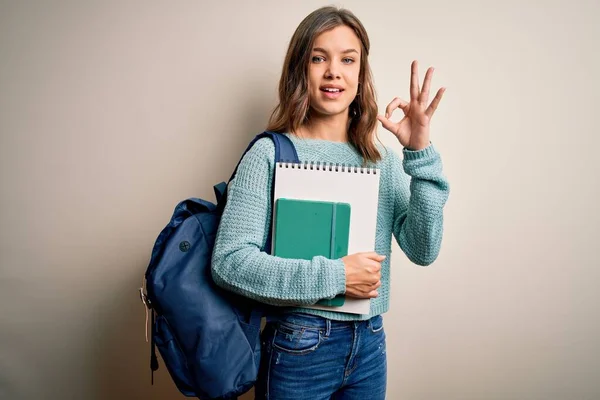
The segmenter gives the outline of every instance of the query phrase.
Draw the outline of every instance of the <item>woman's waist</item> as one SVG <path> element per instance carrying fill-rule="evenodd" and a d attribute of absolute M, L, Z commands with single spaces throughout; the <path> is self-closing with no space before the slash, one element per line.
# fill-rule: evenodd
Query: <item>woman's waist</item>
<path fill-rule="evenodd" d="M 367 319 L 347 320 L 339 320 L 331 319 L 318 315 L 295 311 L 282 312 L 272 315 L 267 318 L 267 322 L 284 322 L 289 325 L 294 325 L 301 328 L 318 329 L 336 329 L 353 328 L 361 324 L 367 324 L 381 317 L 380 315 L 373 316 Z"/>

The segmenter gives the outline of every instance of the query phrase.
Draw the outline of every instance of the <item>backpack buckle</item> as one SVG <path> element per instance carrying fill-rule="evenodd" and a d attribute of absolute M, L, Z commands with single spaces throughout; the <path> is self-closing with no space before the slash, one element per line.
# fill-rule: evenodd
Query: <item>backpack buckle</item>
<path fill-rule="evenodd" d="M 142 286 L 141 288 L 140 286 L 139 291 L 140 298 L 142 302 L 147 308 L 148 309 L 152 309 L 152 306 L 150 301 L 146 294 L 145 295 L 144 290 Z"/>

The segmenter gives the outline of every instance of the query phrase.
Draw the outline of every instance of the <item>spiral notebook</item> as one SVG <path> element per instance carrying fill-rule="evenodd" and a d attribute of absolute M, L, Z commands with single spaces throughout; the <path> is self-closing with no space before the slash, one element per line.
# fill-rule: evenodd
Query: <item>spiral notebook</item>
<path fill-rule="evenodd" d="M 374 251 L 375 246 L 380 174 L 378 169 L 365 167 L 338 165 L 323 163 L 303 163 L 275 163 L 275 181 L 274 198 L 275 206 L 279 199 L 340 203 L 348 204 L 351 211 L 349 229 L 347 254 Z M 370 314 L 370 299 L 346 298 L 342 306 L 327 306 L 319 304 L 308 307 L 318 309 L 357 314 Z M 273 207 L 273 241 L 275 241 L 275 228 L 277 224 L 277 207 Z"/>

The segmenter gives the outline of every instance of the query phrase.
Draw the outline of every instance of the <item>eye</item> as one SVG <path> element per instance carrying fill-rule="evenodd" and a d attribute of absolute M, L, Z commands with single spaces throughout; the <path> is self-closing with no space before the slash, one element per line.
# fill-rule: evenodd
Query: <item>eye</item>
<path fill-rule="evenodd" d="M 312 58 L 312 62 L 317 63 L 323 62 L 324 61 L 324 57 L 320 56 L 313 56 Z"/>
<path fill-rule="evenodd" d="M 354 59 L 347 57 L 342 60 L 344 64 L 349 64 L 354 63 Z"/>

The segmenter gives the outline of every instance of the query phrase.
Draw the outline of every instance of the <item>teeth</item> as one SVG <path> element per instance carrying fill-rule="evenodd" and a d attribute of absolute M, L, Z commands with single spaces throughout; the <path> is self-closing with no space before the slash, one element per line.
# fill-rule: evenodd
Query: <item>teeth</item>
<path fill-rule="evenodd" d="M 340 92 L 340 89 L 334 88 L 323 88 L 324 91 L 331 92 Z"/>

